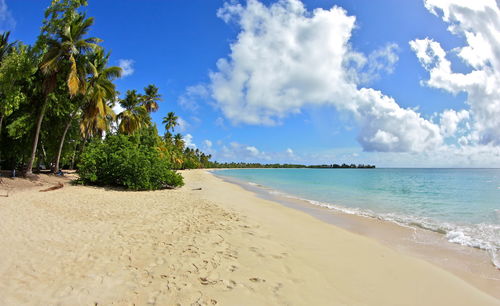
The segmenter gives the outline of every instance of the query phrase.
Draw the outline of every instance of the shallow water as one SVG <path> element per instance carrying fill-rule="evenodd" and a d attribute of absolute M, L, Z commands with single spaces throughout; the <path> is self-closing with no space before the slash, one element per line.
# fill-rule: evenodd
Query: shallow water
<path fill-rule="evenodd" d="M 441 233 L 451 242 L 487 250 L 490 254 L 494 264 L 500 268 L 499 252 L 500 248 L 500 169 L 232 169 L 216 171 L 218 175 L 231 177 L 268 188 L 268 192 L 307 200 L 312 204 L 353 214 L 368 216 L 385 220 L 408 226 L 418 227 Z"/>

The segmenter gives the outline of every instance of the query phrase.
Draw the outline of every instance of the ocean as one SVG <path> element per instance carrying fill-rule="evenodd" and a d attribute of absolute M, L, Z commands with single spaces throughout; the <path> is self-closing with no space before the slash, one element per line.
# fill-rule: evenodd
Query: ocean
<path fill-rule="evenodd" d="M 450 242 L 486 250 L 489 254 L 494 265 L 500 269 L 500 169 L 407 169 L 379 168 L 377 169 L 235 169 L 214 171 L 216 175 L 236 179 L 240 182 L 260 187 L 267 192 L 281 196 L 305 200 L 311 204 L 348 213 L 381 219 L 405 226 L 422 228 L 443 234 Z"/>

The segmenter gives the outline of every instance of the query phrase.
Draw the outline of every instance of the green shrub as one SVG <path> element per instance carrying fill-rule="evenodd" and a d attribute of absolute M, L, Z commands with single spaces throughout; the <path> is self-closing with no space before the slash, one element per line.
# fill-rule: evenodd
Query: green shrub
<path fill-rule="evenodd" d="M 152 133 L 145 132 L 138 135 L 129 136 L 121 135 L 109 135 L 103 140 L 99 139 L 91 142 L 82 153 L 80 162 L 78 166 L 80 178 L 85 184 L 103 185 L 110 186 L 121 186 L 133 190 L 154 190 L 169 187 L 183 186 L 183 179 L 181 175 L 171 170 L 171 165 L 167 158 L 162 157 L 156 146 L 156 142 Z"/>

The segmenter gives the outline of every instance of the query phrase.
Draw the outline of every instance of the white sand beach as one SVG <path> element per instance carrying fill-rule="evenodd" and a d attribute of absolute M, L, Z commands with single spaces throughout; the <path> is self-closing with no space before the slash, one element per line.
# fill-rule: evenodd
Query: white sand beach
<path fill-rule="evenodd" d="M 450 305 L 500 305 L 500 301 L 452 274 L 423 260 L 403 254 L 373 240 L 321 221 L 303 212 L 260 198 L 236 185 L 225 182 L 204 170 L 183 171 L 186 185 L 180 189 L 149 192 L 132 192 L 103 188 L 69 185 L 69 179 L 43 178 L 34 183 L 5 179 L 0 187 L 2 196 L 9 190 L 8 197 L 0 197 L 0 305 L 147 305 Z M 46 192 L 38 192 L 59 182 L 64 181 L 64 188 Z"/>

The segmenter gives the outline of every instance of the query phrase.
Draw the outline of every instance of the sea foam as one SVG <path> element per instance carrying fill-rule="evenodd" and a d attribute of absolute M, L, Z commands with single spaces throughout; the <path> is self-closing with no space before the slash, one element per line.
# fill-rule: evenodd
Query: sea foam
<path fill-rule="evenodd" d="M 449 242 L 465 246 L 484 250 L 489 254 L 492 264 L 498 269 L 500 269 L 500 225 L 492 224 L 480 224 L 460 225 L 447 222 L 440 222 L 427 218 L 391 213 L 376 213 L 369 209 L 351 208 L 315 200 L 308 199 L 296 196 L 280 191 L 252 182 L 247 182 L 250 186 L 259 187 L 263 191 L 276 196 L 307 202 L 313 205 L 341 212 L 342 213 L 377 219 L 394 223 L 400 226 L 429 230 L 444 235 Z M 496 215 L 500 217 L 500 210 L 495 210 Z"/>

